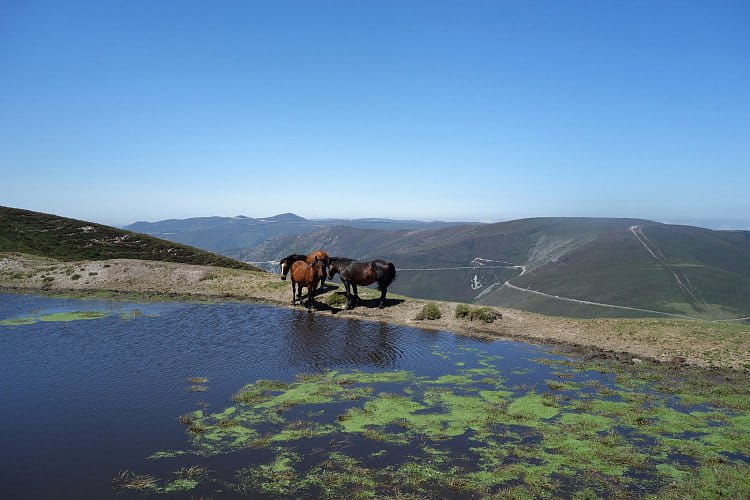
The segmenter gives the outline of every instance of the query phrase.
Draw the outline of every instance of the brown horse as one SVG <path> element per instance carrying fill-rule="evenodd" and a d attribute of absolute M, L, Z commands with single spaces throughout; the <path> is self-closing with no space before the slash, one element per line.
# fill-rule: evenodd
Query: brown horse
<path fill-rule="evenodd" d="M 308 288 L 308 301 L 306 306 L 309 310 L 314 305 L 313 296 L 320 280 L 325 277 L 326 271 L 324 263 L 315 256 L 312 265 L 302 260 L 295 261 L 292 265 L 290 271 L 293 294 L 292 304 L 295 305 L 297 298 L 302 305 L 302 287 Z M 295 294 L 295 286 L 296 288 L 296 297 Z"/>
<path fill-rule="evenodd" d="M 328 278 L 332 280 L 335 274 L 339 273 L 346 289 L 347 309 L 353 308 L 359 301 L 357 290 L 357 284 L 366 286 L 376 282 L 381 293 L 378 305 L 381 309 L 385 307 L 387 287 L 396 279 L 396 270 L 393 263 L 378 259 L 373 261 L 359 262 L 352 259 L 334 257 L 329 259 L 328 270 L 329 274 Z M 350 293 L 350 286 L 353 291 L 353 297 Z"/>
<path fill-rule="evenodd" d="M 286 280 L 287 275 L 294 263 L 298 261 L 304 261 L 311 265 L 314 262 L 316 258 L 324 263 L 324 266 L 327 268 L 330 261 L 328 254 L 322 250 L 315 250 L 308 255 L 294 254 L 290 255 L 281 260 L 279 264 L 280 266 L 281 279 Z M 325 274 L 320 283 L 320 287 L 321 289 L 325 287 Z"/>

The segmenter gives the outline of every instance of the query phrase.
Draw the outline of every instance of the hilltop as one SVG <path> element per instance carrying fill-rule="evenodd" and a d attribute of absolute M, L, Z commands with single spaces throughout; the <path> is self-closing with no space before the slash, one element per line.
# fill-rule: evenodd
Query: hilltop
<path fill-rule="evenodd" d="M 747 231 L 718 231 L 689 226 L 668 225 L 641 219 L 579 218 L 534 218 L 482 225 L 466 225 L 415 231 L 381 231 L 339 226 L 321 229 L 307 234 L 276 238 L 253 248 L 228 252 L 230 256 L 247 261 L 266 261 L 316 248 L 324 248 L 330 253 L 359 259 L 386 258 L 393 261 L 400 270 L 394 290 L 414 296 L 447 300 L 457 300 L 517 308 L 549 314 L 589 317 L 596 316 L 643 316 L 669 314 L 718 319 L 750 316 L 750 236 Z"/>
<path fill-rule="evenodd" d="M 213 254 L 199 249 L 146 235 L 85 221 L 21 209 L 0 206 L 0 252 L 15 252 L 51 258 L 63 261 L 116 259 L 137 259 L 218 266 L 239 269 L 254 270 L 253 266 L 227 257 Z"/>

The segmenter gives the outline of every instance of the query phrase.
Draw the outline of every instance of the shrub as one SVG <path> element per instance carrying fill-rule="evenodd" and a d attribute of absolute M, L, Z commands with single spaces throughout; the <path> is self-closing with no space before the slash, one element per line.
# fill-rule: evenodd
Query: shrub
<path fill-rule="evenodd" d="M 460 304 L 456 306 L 455 311 L 455 318 L 461 319 L 462 318 L 468 318 L 470 314 L 471 310 L 471 309 L 468 305 L 464 304 Z"/>
<path fill-rule="evenodd" d="M 81 275 L 76 273 L 77 274 L 73 274 L 70 276 L 71 280 L 77 280 L 81 278 Z"/>
<path fill-rule="evenodd" d="M 414 320 L 435 320 L 441 318 L 441 313 L 439 307 L 434 303 L 427 303 L 417 315 Z"/>
<path fill-rule="evenodd" d="M 469 317 L 470 320 L 480 320 L 486 323 L 491 323 L 503 316 L 492 308 L 488 307 L 479 307 L 471 310 Z"/>
<path fill-rule="evenodd" d="M 501 319 L 502 315 L 491 307 L 477 307 L 473 308 L 465 304 L 458 304 L 455 309 L 455 317 L 459 319 L 465 318 L 471 321 L 479 320 L 488 323 L 492 323 L 497 319 Z"/>

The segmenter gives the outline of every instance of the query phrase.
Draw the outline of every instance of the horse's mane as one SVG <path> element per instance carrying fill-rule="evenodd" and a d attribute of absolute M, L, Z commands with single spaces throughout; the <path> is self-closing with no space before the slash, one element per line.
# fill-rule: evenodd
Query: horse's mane
<path fill-rule="evenodd" d="M 306 260 L 306 255 L 296 254 L 292 254 L 288 256 L 280 260 L 282 261 L 279 262 L 287 261 L 287 262 L 291 261 Z"/>

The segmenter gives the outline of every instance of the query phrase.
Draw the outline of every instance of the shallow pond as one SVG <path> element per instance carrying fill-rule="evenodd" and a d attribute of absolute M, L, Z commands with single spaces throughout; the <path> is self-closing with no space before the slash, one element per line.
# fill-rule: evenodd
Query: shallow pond
<path fill-rule="evenodd" d="M 640 496 L 732 485 L 731 493 L 746 493 L 750 459 L 750 404 L 745 379 L 707 378 L 658 368 L 585 362 L 552 353 L 550 348 L 505 341 L 485 342 L 448 333 L 342 319 L 301 311 L 247 304 L 133 303 L 0 294 L 0 444 L 3 450 L 0 486 L 4 498 L 54 497 L 65 498 L 158 495 L 177 497 L 253 496 L 282 497 L 318 496 L 479 497 L 498 493 L 506 497 Z"/>

